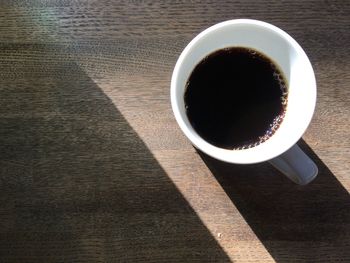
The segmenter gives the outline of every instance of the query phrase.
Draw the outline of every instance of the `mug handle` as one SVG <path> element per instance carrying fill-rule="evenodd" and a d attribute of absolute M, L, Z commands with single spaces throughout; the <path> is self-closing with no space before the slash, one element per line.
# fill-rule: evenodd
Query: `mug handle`
<path fill-rule="evenodd" d="M 273 165 L 273 166 L 285 175 L 294 182 L 300 185 L 305 185 L 309 183 L 316 177 L 318 173 L 318 169 L 315 163 L 301 150 L 297 144 L 296 144 L 290 148 L 290 149 L 278 156 L 268 161 Z"/>

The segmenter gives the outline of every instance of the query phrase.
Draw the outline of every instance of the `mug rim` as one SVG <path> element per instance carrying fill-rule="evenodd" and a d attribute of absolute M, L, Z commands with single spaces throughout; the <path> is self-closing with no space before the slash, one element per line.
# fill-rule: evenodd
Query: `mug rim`
<path fill-rule="evenodd" d="M 235 19 L 218 23 L 204 30 L 191 40 L 182 52 L 178 59 L 174 68 L 171 80 L 171 99 L 172 109 L 176 120 L 182 131 L 195 147 L 212 157 L 222 161 L 232 163 L 247 164 L 263 162 L 273 158 L 281 154 L 286 151 L 296 143 L 302 136 L 311 121 L 315 107 L 316 101 L 316 84 L 315 75 L 309 59 L 302 48 L 291 36 L 281 29 L 271 24 L 259 20 L 247 19 Z M 278 149 L 273 149 L 273 151 L 267 151 L 264 155 L 258 154 L 254 154 L 254 148 L 259 147 L 257 146 L 249 149 L 237 150 L 229 150 L 212 145 L 196 133 L 193 128 L 189 128 L 183 119 L 183 115 L 180 111 L 178 103 L 177 91 L 178 85 L 177 80 L 179 76 L 179 72 L 184 60 L 191 52 L 193 47 L 204 37 L 212 32 L 225 27 L 229 27 L 234 25 L 251 25 L 260 27 L 265 30 L 269 30 L 283 38 L 296 50 L 298 55 L 302 55 L 310 70 L 311 79 L 314 93 L 310 98 L 310 104 L 308 117 L 304 118 L 302 127 L 298 131 L 294 137 Z"/>

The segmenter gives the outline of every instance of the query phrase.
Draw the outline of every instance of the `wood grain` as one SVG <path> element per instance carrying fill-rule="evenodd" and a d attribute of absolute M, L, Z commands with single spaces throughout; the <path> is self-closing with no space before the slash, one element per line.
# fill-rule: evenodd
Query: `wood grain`
<path fill-rule="evenodd" d="M 0 1 L 0 258 L 3 262 L 350 262 L 350 181 L 349 176 L 350 160 L 350 59 L 349 44 L 350 6 L 344 1 L 128 1 L 32 1 Z M 275 24 L 290 33 L 305 49 L 314 67 L 318 86 L 318 102 L 313 120 L 299 145 L 316 161 L 320 169 L 319 177 L 310 186 L 302 187 L 293 184 L 267 164 L 238 166 L 221 163 L 195 150 L 179 130 L 170 108 L 169 89 L 172 70 L 178 56 L 187 43 L 200 31 L 217 22 L 236 18 L 255 18 Z"/>

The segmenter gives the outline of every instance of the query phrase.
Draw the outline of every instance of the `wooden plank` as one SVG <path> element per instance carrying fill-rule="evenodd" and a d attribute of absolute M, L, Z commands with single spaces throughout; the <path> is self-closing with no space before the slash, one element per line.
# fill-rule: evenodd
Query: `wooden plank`
<path fill-rule="evenodd" d="M 350 114 L 350 63 L 349 42 L 350 6 L 343 1 L 197 1 L 185 2 L 161 1 L 7 1 L 0 1 L 0 257 L 2 262 L 272 262 L 350 262 L 350 162 Z M 180 131 L 171 111 L 169 93 L 171 73 L 180 52 L 195 35 L 210 25 L 224 20 L 244 17 L 259 19 L 275 24 L 288 32 L 304 47 L 314 67 L 318 85 L 318 102 L 313 121 L 299 144 L 313 157 L 320 169 L 320 174 L 313 183 L 305 187 L 294 185 L 266 163 L 246 166 L 224 164 L 196 151 Z"/>

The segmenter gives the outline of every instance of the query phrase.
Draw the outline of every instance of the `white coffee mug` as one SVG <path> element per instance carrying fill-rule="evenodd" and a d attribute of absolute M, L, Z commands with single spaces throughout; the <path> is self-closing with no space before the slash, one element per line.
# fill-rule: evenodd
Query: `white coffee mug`
<path fill-rule="evenodd" d="M 174 69 L 171 81 L 171 104 L 176 119 L 181 129 L 195 147 L 212 157 L 226 162 L 240 164 L 248 164 L 257 163 L 269 160 L 271 164 L 295 182 L 302 185 L 307 184 L 315 178 L 318 172 L 317 166 L 296 144 L 307 128 L 311 120 L 316 105 L 316 83 L 313 69 L 307 56 L 299 44 L 289 35 L 277 27 L 262 21 L 247 19 L 237 19 L 223 22 L 215 25 L 205 30 L 198 35 L 188 44 L 179 57 Z M 217 147 L 204 140 L 192 127 L 187 117 L 184 102 L 184 94 L 187 81 L 193 69 L 201 60 L 214 51 L 222 48 L 235 46 L 253 48 L 268 56 L 278 65 L 285 75 L 288 85 L 288 102 L 285 116 L 279 128 L 269 139 L 257 146 L 248 149 L 230 150 Z"/>

